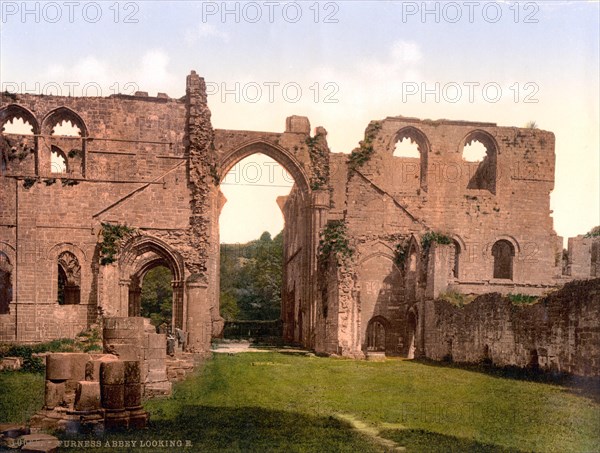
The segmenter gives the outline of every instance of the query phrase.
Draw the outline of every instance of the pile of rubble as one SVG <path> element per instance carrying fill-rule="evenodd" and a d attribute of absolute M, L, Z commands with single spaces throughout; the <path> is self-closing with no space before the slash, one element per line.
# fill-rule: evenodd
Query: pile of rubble
<path fill-rule="evenodd" d="M 104 429 L 133 428 L 142 428 L 146 426 L 148 417 L 142 406 L 143 384 L 141 380 L 141 370 L 140 361 L 126 361 L 109 354 L 63 353 L 56 353 L 47 355 L 46 366 L 45 399 L 44 408 L 33 416 L 30 421 L 31 429 L 59 429 L 74 433 L 79 432 L 89 432 L 102 433 Z"/>

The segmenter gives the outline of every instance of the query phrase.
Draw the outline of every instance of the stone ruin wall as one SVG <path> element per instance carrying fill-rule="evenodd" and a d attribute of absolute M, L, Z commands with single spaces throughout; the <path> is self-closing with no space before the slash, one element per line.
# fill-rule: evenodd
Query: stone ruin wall
<path fill-rule="evenodd" d="M 0 230 L 1 244 L 13 267 L 13 299 L 8 314 L 0 315 L 0 341 L 32 342 L 74 336 L 95 321 L 99 311 L 109 315 L 127 314 L 115 295 L 119 295 L 118 276 L 112 278 L 110 270 L 98 268 L 97 245 L 101 222 L 121 223 L 136 227 L 143 233 L 158 237 L 185 253 L 186 243 L 184 239 L 189 222 L 189 191 L 186 184 L 184 133 L 185 129 L 185 106 L 178 100 L 140 96 L 113 96 L 106 98 L 82 98 L 18 95 L 18 104 L 31 113 L 23 117 L 32 124 L 36 133 L 37 153 L 28 153 L 24 159 L 10 160 L 0 183 L 2 207 L 0 211 Z M 80 269 L 80 304 L 59 306 L 56 302 L 57 258 L 64 251 L 71 252 L 77 259 Z M 65 118 L 77 123 L 86 138 L 50 136 L 54 122 Z M 56 175 L 49 167 L 51 146 L 58 146 L 67 158 L 68 175 Z M 9 141 L 31 140 L 31 136 L 7 136 Z M 2 108 L 11 103 L 12 99 L 2 98 Z M 35 178 L 32 187 L 26 187 L 27 178 Z M 161 205 L 160 216 L 151 207 Z M 71 150 L 80 150 L 74 157 L 68 157 Z M 107 273 L 106 283 L 102 281 L 103 270 Z M 62 184 L 63 180 L 73 181 L 73 185 Z"/>
<path fill-rule="evenodd" d="M 350 166 L 347 154 L 330 154 L 324 128 L 317 128 L 312 136 L 308 118 L 288 117 L 284 133 L 223 130 L 212 129 L 204 81 L 192 71 L 184 98 L 113 95 L 107 98 L 77 98 L 27 95 L 1 96 L 0 124 L 14 117 L 27 119 L 34 127 L 34 136 L 1 136 L 9 156 L 4 156 L 0 192 L 0 246 L 13 277 L 13 299 L 7 311 L 0 313 L 0 341 L 33 342 L 75 335 L 99 317 L 131 315 L 132 280 L 157 260 L 171 268 L 175 277 L 177 322 L 190 333 L 189 350 L 203 351 L 223 327 L 218 308 L 219 233 L 217 220 L 225 201 L 218 186 L 230 167 L 257 151 L 275 158 L 292 174 L 296 183 L 290 195 L 278 200 L 285 217 L 285 268 L 282 311 L 285 339 L 324 352 L 364 358 L 370 321 L 377 320 L 385 326 L 385 352 L 390 355 L 407 355 L 424 328 L 422 305 L 446 291 L 481 294 L 487 292 L 541 294 L 572 279 L 598 276 L 598 241 L 582 237 L 571 239 L 567 262 L 563 267 L 561 238 L 554 233 L 549 203 L 554 183 L 554 135 L 547 131 L 496 126 L 488 123 L 394 117 L 370 123 L 357 153 L 369 152 L 363 164 Z M 344 220 L 354 255 L 342 266 L 318 258 L 319 233 L 331 220 Z M 134 226 L 139 234 L 123 243 L 116 264 L 98 266 L 98 243 L 101 222 Z M 57 257 L 68 251 L 79 263 L 80 305 L 57 305 Z M 507 241 L 514 250 L 512 278 L 493 279 L 492 245 L 499 240 Z M 421 250 L 421 238 L 428 230 L 449 234 L 461 251 Z M 480 164 L 463 161 L 462 148 L 473 139 L 487 146 L 488 156 Z M 395 142 L 406 137 L 418 144 L 421 158 L 393 157 Z M 51 146 L 59 147 L 67 158 L 68 174 L 57 176 L 49 167 Z M 52 136 L 52 126 L 66 118 L 81 128 L 83 137 Z M 410 256 L 404 263 L 397 260 L 398 245 Z M 450 263 L 458 256 L 459 272 L 454 276 Z"/>
<path fill-rule="evenodd" d="M 586 376 L 600 376 L 600 329 L 597 322 L 600 317 L 600 279 L 569 282 L 562 289 L 542 298 L 533 305 L 516 305 L 498 293 L 483 295 L 463 307 L 457 307 L 441 300 L 429 301 L 425 304 L 425 356 L 435 360 L 450 359 L 457 362 L 475 362 L 487 361 L 495 365 L 539 368 L 543 370 Z"/>

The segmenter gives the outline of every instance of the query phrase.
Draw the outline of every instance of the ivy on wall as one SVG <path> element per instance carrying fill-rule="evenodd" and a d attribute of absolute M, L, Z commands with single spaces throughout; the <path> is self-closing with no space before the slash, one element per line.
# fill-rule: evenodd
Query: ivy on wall
<path fill-rule="evenodd" d="M 421 244 L 423 252 L 427 252 L 429 249 L 432 243 L 436 243 L 446 245 L 452 244 L 452 238 L 445 234 L 433 231 L 429 231 L 422 236 L 421 240 Z"/>
<path fill-rule="evenodd" d="M 310 181 L 311 190 L 319 190 L 328 184 L 329 176 L 329 161 L 328 157 L 329 151 L 325 138 L 326 134 L 325 130 L 319 127 L 314 137 L 307 137 L 305 142 L 308 148 L 311 161 L 312 171 L 313 174 Z"/>
<path fill-rule="evenodd" d="M 116 257 L 118 253 L 120 242 L 123 238 L 128 237 L 136 233 L 136 229 L 123 225 L 117 224 L 101 223 L 101 228 L 102 241 L 100 244 L 100 261 L 101 265 L 107 265 L 116 261 Z"/>
<path fill-rule="evenodd" d="M 325 259 L 331 255 L 335 256 L 338 262 L 343 262 L 352 257 L 354 253 L 354 249 L 350 246 L 347 234 L 347 227 L 344 220 L 336 220 L 329 222 L 323 231 L 319 246 L 319 254 L 320 258 Z"/>
<path fill-rule="evenodd" d="M 354 149 L 349 156 L 348 161 L 347 160 L 350 170 L 355 170 L 365 164 L 371 157 L 374 151 L 373 143 L 381 127 L 381 122 L 375 121 L 369 124 L 365 132 L 364 140 L 360 142 L 359 147 Z"/>

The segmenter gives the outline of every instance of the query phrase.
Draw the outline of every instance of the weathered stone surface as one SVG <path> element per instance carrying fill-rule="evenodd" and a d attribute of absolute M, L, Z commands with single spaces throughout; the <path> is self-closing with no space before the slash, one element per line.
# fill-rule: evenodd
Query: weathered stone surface
<path fill-rule="evenodd" d="M 123 409 L 113 410 L 107 409 L 105 412 L 105 428 L 108 430 L 118 430 L 127 429 L 129 426 L 129 412 Z"/>
<path fill-rule="evenodd" d="M 126 408 L 136 407 L 141 405 L 143 392 L 143 384 L 126 384 L 124 387 L 124 404 Z"/>
<path fill-rule="evenodd" d="M 0 435 L 6 438 L 16 438 L 22 435 L 29 434 L 29 428 L 23 424 L 13 423 L 0 423 Z"/>
<path fill-rule="evenodd" d="M 57 382 L 46 380 L 45 383 L 45 407 L 48 409 L 52 409 L 56 407 L 64 404 L 65 400 L 65 395 L 66 385 L 65 381 Z"/>
<path fill-rule="evenodd" d="M 27 453 L 38 453 L 42 452 L 47 453 L 55 453 L 60 445 L 60 441 L 55 437 L 47 434 L 40 433 L 38 434 L 31 434 L 25 435 L 19 438 L 20 442 L 22 442 L 23 446 L 20 451 Z"/>
<path fill-rule="evenodd" d="M 20 369 L 24 360 L 20 357 L 3 357 L 5 358 L 0 358 L 0 371 L 7 370 L 11 370 L 15 371 Z"/>
<path fill-rule="evenodd" d="M 149 265 L 164 264 L 173 274 L 173 326 L 182 336 L 172 352 L 208 352 L 211 338 L 222 333 L 223 320 L 219 314 L 219 215 L 224 202 L 219 186 L 228 170 L 239 161 L 258 152 L 274 158 L 293 176 L 295 184 L 289 195 L 278 200 L 285 219 L 284 244 L 285 279 L 282 290 L 282 319 L 285 340 L 325 353 L 364 358 L 368 352 L 383 349 L 386 354 L 407 356 L 424 354 L 425 304 L 444 293 L 481 294 L 493 292 L 540 295 L 574 279 L 590 279 L 599 276 L 600 237 L 573 237 L 564 264 L 561 238 L 554 232 L 550 210 L 550 193 L 554 188 L 555 138 L 551 131 L 499 126 L 494 123 L 447 120 L 427 120 L 398 116 L 370 122 L 358 147 L 350 154 L 329 152 L 326 130 L 319 126 L 312 137 L 308 117 L 289 116 L 283 133 L 213 129 L 204 80 L 193 71 L 186 79 L 186 95 L 180 99 L 142 95 L 83 98 L 24 94 L 0 97 L 0 128 L 17 117 L 29 123 L 34 135 L 0 134 L 0 147 L 6 168 L 0 176 L 0 240 L 5 244 L 1 270 L 9 281 L 20 281 L 10 301 L 7 290 L 0 295 L 0 342 L 34 342 L 74 336 L 104 317 L 105 350 L 125 360 L 161 360 L 158 343 L 151 326 L 140 317 L 141 283 Z M 128 225 L 138 230 L 120 238 L 115 256 L 99 256 L 104 224 Z M 343 245 L 354 253 L 326 255 L 318 244 L 334 221 L 344 226 Z M 69 120 L 81 133 L 71 137 L 56 135 L 55 125 Z M 487 149 L 478 161 L 469 158 L 464 149 L 477 141 Z M 56 268 L 60 266 L 69 278 L 60 304 Z M 67 172 L 51 167 L 52 152 L 64 155 Z M 397 143 L 414 143 L 413 155 L 398 155 Z M 451 244 L 425 244 L 433 232 L 443 235 Z M 72 379 L 66 370 L 55 369 L 48 379 Z M 598 322 L 581 313 L 583 323 L 597 329 Z M 582 349 L 574 349 L 575 360 L 586 362 Z M 23 259 L 16 268 L 18 249 Z"/>
<path fill-rule="evenodd" d="M 86 375 L 86 365 L 90 359 L 90 355 L 86 353 L 69 353 L 69 359 L 71 364 L 70 379 L 75 381 L 84 380 Z"/>
<path fill-rule="evenodd" d="M 124 408 L 124 384 L 101 384 L 101 397 L 102 407 L 109 409 L 118 410 Z"/>
<path fill-rule="evenodd" d="M 124 384 L 137 384 L 141 382 L 141 365 L 139 361 L 125 361 L 124 378 Z"/>
<path fill-rule="evenodd" d="M 153 333 L 155 334 L 149 333 L 151 334 L 147 334 L 147 344 L 146 349 L 162 349 L 166 351 L 166 334 L 159 334 Z"/>
<path fill-rule="evenodd" d="M 85 381 L 81 381 L 78 383 L 74 405 L 74 409 L 78 411 L 91 411 L 99 409 L 101 406 L 101 399 L 100 384 L 99 382 Z"/>
<path fill-rule="evenodd" d="M 120 385 L 124 384 L 125 380 L 125 362 L 120 360 L 118 361 L 110 361 L 101 363 L 100 370 L 100 382 L 104 385 L 114 385 L 118 384 Z"/>
<path fill-rule="evenodd" d="M 86 363 L 85 374 L 85 380 L 90 381 L 100 381 L 100 368 L 102 363 L 109 361 L 114 361 L 118 360 L 118 357 L 110 354 L 94 356 L 91 360 Z"/>
<path fill-rule="evenodd" d="M 46 365 L 46 379 L 56 381 L 71 379 L 72 367 L 70 353 L 54 353 L 47 356 Z"/>

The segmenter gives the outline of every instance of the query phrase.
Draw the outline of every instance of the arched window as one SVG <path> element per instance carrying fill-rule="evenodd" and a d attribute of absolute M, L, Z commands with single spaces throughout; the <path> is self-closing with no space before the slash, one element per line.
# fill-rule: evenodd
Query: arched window
<path fill-rule="evenodd" d="M 513 259 L 515 254 L 515 250 L 513 244 L 507 240 L 499 240 L 492 246 L 492 253 L 494 260 L 493 278 L 504 279 L 513 279 Z"/>
<path fill-rule="evenodd" d="M 69 137 L 87 137 L 87 128 L 82 118 L 75 112 L 65 107 L 59 107 L 46 116 L 46 117 L 43 121 L 42 129 L 44 134 L 49 135 Z"/>
<path fill-rule="evenodd" d="M 494 138 L 486 132 L 481 130 L 476 130 L 469 133 L 465 138 L 461 144 L 460 151 L 465 162 L 478 164 L 476 168 L 469 173 L 470 178 L 467 187 L 469 189 L 487 190 L 493 193 L 496 193 L 497 163 L 497 159 L 498 149 Z"/>
<path fill-rule="evenodd" d="M 12 300 L 12 266 L 8 257 L 4 252 L 0 252 L 0 314 L 9 314 L 9 305 Z"/>
<path fill-rule="evenodd" d="M 427 179 L 429 143 L 425 135 L 415 127 L 410 126 L 402 128 L 395 136 L 393 145 L 394 147 L 393 156 L 404 158 L 415 158 L 421 160 L 412 164 L 409 161 L 405 169 L 406 175 L 413 175 L 418 176 L 421 189 L 427 190 Z M 414 165 L 415 168 L 411 168 L 409 165 Z"/>
<path fill-rule="evenodd" d="M 67 158 L 64 152 L 59 148 L 55 146 L 51 146 L 51 160 L 50 165 L 51 169 L 51 173 L 56 174 L 66 174 L 68 169 L 67 164 Z"/>
<path fill-rule="evenodd" d="M 80 304 L 81 268 L 75 255 L 71 252 L 65 251 L 58 256 L 58 285 L 57 300 L 60 305 L 65 305 Z"/>
<path fill-rule="evenodd" d="M 39 126 L 33 114 L 26 109 L 16 104 L 11 104 L 0 111 L 0 132 L 6 134 L 30 135 L 39 134 Z"/>

